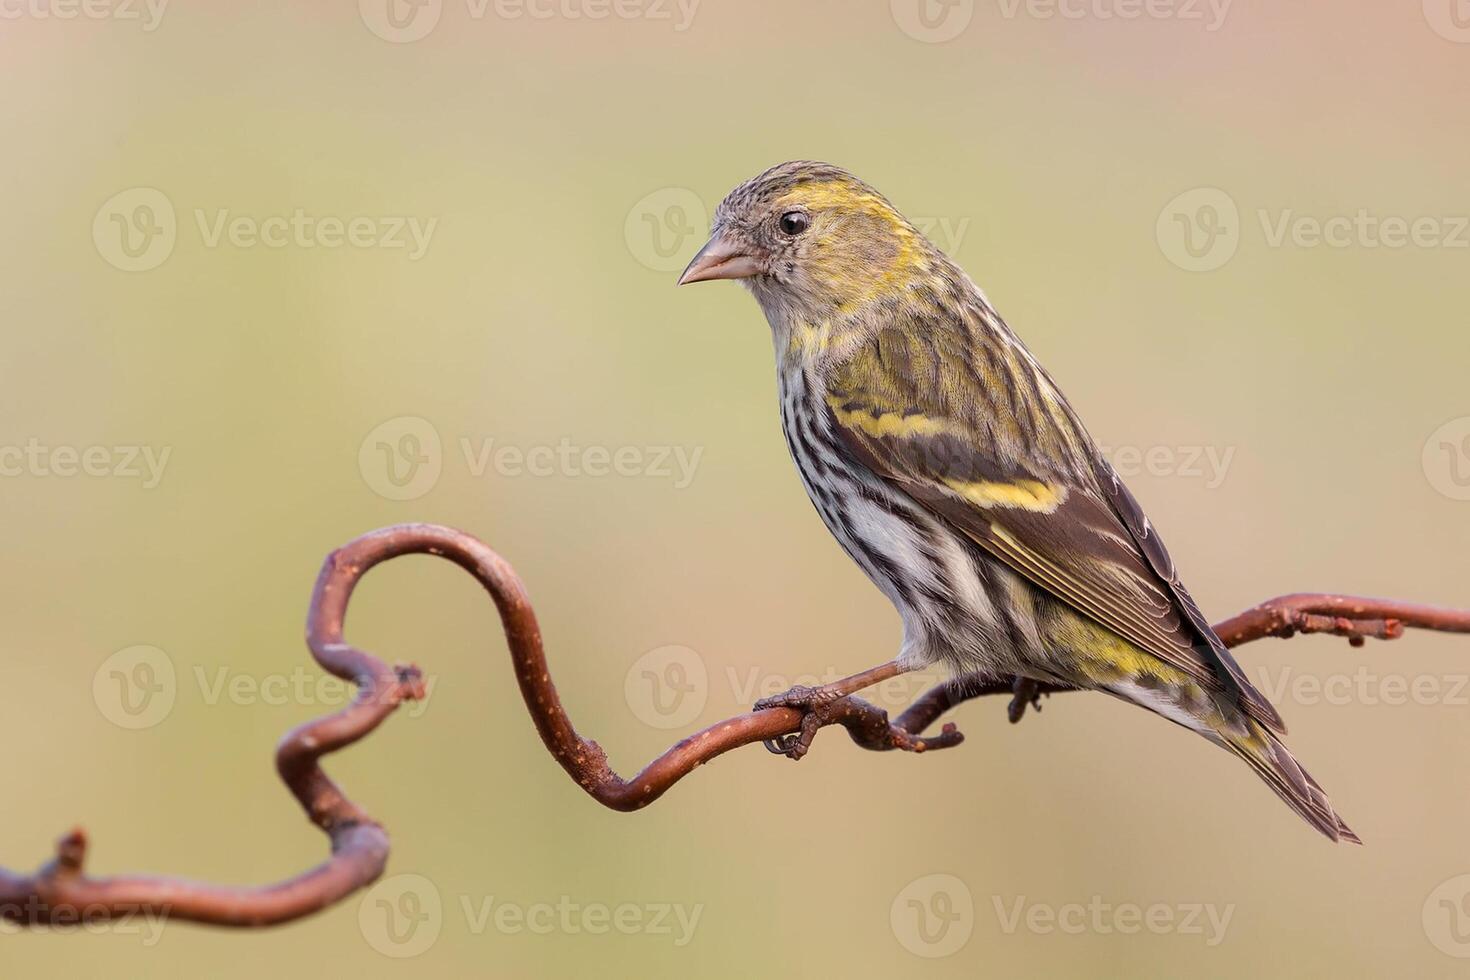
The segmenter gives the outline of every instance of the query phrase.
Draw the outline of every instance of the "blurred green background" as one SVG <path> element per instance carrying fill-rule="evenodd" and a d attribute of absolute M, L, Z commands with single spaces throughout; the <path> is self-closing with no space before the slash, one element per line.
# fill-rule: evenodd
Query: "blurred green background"
<path fill-rule="evenodd" d="M 831 540 L 802 493 L 779 434 L 768 331 L 754 303 L 733 285 L 672 288 L 723 193 L 767 165 L 801 156 L 841 162 L 881 189 L 972 273 L 1114 452 L 1206 610 L 1217 619 L 1284 591 L 1329 590 L 1470 605 L 1470 233 L 1465 232 L 1470 42 L 1463 5 L 1077 0 L 916 1 L 538 0 L 154 5 L 25 0 L 0 19 L 4 178 L 0 183 L 0 498 L 4 506 L 0 727 L 9 746 L 2 863 L 29 869 L 73 823 L 93 834 L 93 872 L 160 871 L 226 882 L 272 882 L 321 860 L 325 847 L 273 775 L 270 752 L 284 730 L 341 702 L 341 687 L 320 687 L 300 635 L 310 585 L 326 552 L 371 527 L 419 519 L 476 532 L 515 564 L 532 591 L 572 719 L 627 774 L 675 740 L 807 675 L 849 673 L 893 655 L 897 617 Z M 1241 659 L 1289 720 L 1291 743 L 1368 846 L 1327 846 L 1231 758 L 1159 720 L 1101 697 L 1063 696 L 1011 728 L 999 698 L 962 707 L 963 748 L 922 758 L 863 753 L 828 731 L 800 767 L 748 747 L 695 774 L 644 814 L 616 815 L 587 799 L 542 750 L 515 692 L 493 609 L 469 578 L 447 564 L 408 558 L 373 573 L 359 592 L 348 635 L 383 657 L 419 662 L 435 692 L 327 767 L 395 837 L 387 878 L 375 892 L 283 929 L 242 935 L 189 926 L 0 937 L 0 970 L 30 976 L 746 976 L 763 971 L 838 976 L 1456 975 L 1470 954 L 1470 673 L 1467 640 L 1426 634 L 1359 650 L 1320 636 L 1248 647 Z"/>

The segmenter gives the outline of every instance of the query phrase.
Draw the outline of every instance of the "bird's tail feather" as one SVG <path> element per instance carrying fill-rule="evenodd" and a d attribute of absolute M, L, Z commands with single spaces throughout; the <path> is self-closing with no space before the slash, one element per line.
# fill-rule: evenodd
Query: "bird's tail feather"
<path fill-rule="evenodd" d="M 1244 731 L 1233 728 L 1217 732 L 1219 741 L 1248 764 L 1286 804 L 1331 840 L 1362 844 L 1361 840 L 1335 813 L 1327 796 L 1318 783 L 1299 764 L 1276 734 L 1252 719 L 1247 719 Z"/>

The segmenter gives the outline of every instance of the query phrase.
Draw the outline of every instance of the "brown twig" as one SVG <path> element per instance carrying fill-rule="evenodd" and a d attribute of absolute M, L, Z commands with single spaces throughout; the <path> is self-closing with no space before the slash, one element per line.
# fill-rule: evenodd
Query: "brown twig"
<path fill-rule="evenodd" d="M 64 924 L 113 920 L 138 913 L 225 926 L 260 927 L 295 920 L 329 906 L 376 879 L 385 868 L 389 847 L 386 831 L 344 795 L 320 767 L 320 759 L 369 735 L 400 703 L 425 696 L 417 667 L 392 667 L 343 641 L 344 621 L 353 590 L 366 572 L 382 562 L 407 554 L 432 554 L 457 563 L 485 586 L 499 610 L 520 691 L 544 744 L 572 779 L 597 801 L 615 810 L 632 811 L 650 804 L 697 767 L 739 747 L 801 732 L 804 726 L 841 724 L 855 743 L 865 749 L 919 752 L 958 745 L 963 737 L 950 723 L 934 736 L 920 734 L 958 703 L 985 695 L 1012 694 L 1012 721 L 1041 696 L 1067 689 L 1042 685 L 1016 685 L 1011 678 L 967 678 L 932 688 L 891 723 L 885 711 L 857 697 L 847 696 L 826 707 L 818 721 L 794 708 L 774 708 L 741 714 L 680 741 L 631 779 L 623 779 L 610 769 L 600 745 L 577 734 L 551 680 L 536 618 L 521 581 L 508 563 L 473 536 L 435 525 L 403 525 L 368 533 L 328 556 L 318 579 L 308 617 L 307 640 L 314 657 L 325 670 L 359 686 L 353 703 L 341 711 L 298 727 L 281 740 L 276 757 L 278 773 L 311 820 L 328 835 L 332 855 L 319 866 L 277 885 L 238 888 L 160 877 L 90 878 L 83 873 L 86 837 L 76 829 L 59 840 L 56 857 L 30 876 L 0 870 L 0 917 L 21 925 Z M 1230 647 L 1268 636 L 1289 637 L 1298 632 L 1330 632 L 1360 644 L 1366 636 L 1393 640 L 1407 627 L 1470 633 L 1470 613 L 1378 600 L 1320 595 L 1295 595 L 1272 600 L 1220 624 L 1216 630 Z"/>
<path fill-rule="evenodd" d="M 1461 633 L 1470 632 L 1470 615 L 1462 611 L 1376 599 L 1303 593 L 1272 599 L 1217 625 L 1216 632 L 1227 646 L 1235 646 L 1267 636 L 1289 638 L 1297 633 L 1327 633 L 1348 638 L 1352 645 L 1361 646 L 1367 638 L 1396 639 L 1408 628 Z"/>

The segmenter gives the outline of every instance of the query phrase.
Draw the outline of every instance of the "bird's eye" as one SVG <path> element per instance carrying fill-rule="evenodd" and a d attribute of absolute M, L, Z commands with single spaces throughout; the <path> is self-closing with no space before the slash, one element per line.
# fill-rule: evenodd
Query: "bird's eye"
<path fill-rule="evenodd" d="M 810 225 L 810 215 L 803 211 L 790 211 L 781 215 L 779 222 L 780 229 L 785 235 L 795 236 L 804 232 Z"/>

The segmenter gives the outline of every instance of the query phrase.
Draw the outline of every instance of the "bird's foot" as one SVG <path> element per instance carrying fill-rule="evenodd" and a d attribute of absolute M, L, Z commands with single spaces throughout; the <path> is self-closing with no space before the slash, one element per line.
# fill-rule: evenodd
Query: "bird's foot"
<path fill-rule="evenodd" d="M 774 708 L 792 708 L 803 712 L 801 727 L 797 732 L 765 740 L 763 744 L 771 752 L 798 761 L 806 755 L 818 731 L 830 723 L 837 704 L 844 696 L 841 692 L 825 687 L 813 687 L 798 685 L 781 694 L 759 700 L 753 705 L 756 711 Z"/>
<path fill-rule="evenodd" d="M 1013 724 L 1019 722 L 1023 717 L 1028 706 L 1032 707 L 1039 712 L 1042 707 L 1041 700 L 1042 694 L 1039 683 L 1035 680 L 1017 676 L 1013 684 L 1013 696 L 1008 706 L 1008 719 Z"/>
<path fill-rule="evenodd" d="M 841 692 L 823 686 L 813 687 L 802 685 L 797 685 L 780 694 L 758 700 L 754 705 L 754 711 L 780 707 L 787 707 L 805 711 L 814 709 L 825 704 L 829 704 L 842 696 Z"/>

